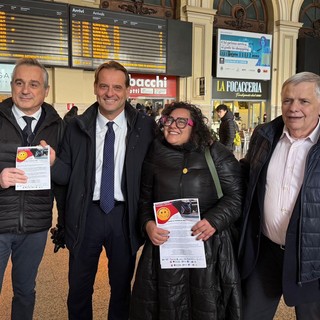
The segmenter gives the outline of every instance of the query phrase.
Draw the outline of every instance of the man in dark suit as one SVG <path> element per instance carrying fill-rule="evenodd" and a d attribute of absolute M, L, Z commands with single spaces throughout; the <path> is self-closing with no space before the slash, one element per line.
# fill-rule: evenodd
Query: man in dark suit
<path fill-rule="evenodd" d="M 150 117 L 137 111 L 126 101 L 129 95 L 129 76 L 127 70 L 114 60 L 99 66 L 95 73 L 94 91 L 97 99 L 83 114 L 71 120 L 67 127 L 61 153 L 55 160 L 52 156 L 52 174 L 55 181 L 61 184 L 68 184 L 65 224 L 66 245 L 70 251 L 68 308 L 70 320 L 92 319 L 92 301 L 93 287 L 99 259 L 103 247 L 105 248 L 108 260 L 109 280 L 111 291 L 109 310 L 109 319 L 128 320 L 131 289 L 130 285 L 134 272 L 136 253 L 142 243 L 137 226 L 137 206 L 140 190 L 140 175 L 142 164 L 149 145 L 153 139 L 155 123 Z M 111 168 L 112 177 L 105 178 L 105 172 Z M 110 146 L 110 136 L 112 136 L 112 145 Z M 111 192 L 113 198 L 109 198 Z"/>
<path fill-rule="evenodd" d="M 24 171 L 16 168 L 16 162 L 17 148 L 24 146 L 37 146 L 43 138 L 56 150 L 59 144 L 59 133 L 63 125 L 62 120 L 54 108 L 44 101 L 49 91 L 49 78 L 48 73 L 44 66 L 31 57 L 18 60 L 13 71 L 11 85 L 12 97 L 5 100 L 0 104 L 0 293 L 6 267 L 10 256 L 12 263 L 12 280 L 13 294 L 11 320 L 32 320 L 36 298 L 35 289 L 37 273 L 42 259 L 47 239 L 48 230 L 52 224 L 53 191 L 57 192 L 56 188 L 44 190 L 15 190 L 16 184 L 26 183 L 28 179 Z"/>
<path fill-rule="evenodd" d="M 301 72 L 284 81 L 281 94 L 282 104 L 282 115 L 270 122 L 261 125 L 254 130 L 246 157 L 241 161 L 248 180 L 247 194 L 244 206 L 243 225 L 239 251 L 241 275 L 242 279 L 244 320 L 272 320 L 275 313 L 282 294 L 287 305 L 295 307 L 297 320 L 320 320 L 320 183 L 320 144 L 319 140 L 320 132 L 319 116 L 320 112 L 320 76 L 309 72 Z"/>

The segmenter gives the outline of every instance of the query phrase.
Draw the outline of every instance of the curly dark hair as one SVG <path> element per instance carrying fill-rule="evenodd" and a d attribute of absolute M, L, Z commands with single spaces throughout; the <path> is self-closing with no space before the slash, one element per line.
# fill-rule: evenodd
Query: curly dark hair
<path fill-rule="evenodd" d="M 185 109 L 189 111 L 192 119 L 194 123 L 191 134 L 190 141 L 195 147 L 204 150 L 206 147 L 211 145 L 215 139 L 212 135 L 207 125 L 208 120 L 202 113 L 201 109 L 194 105 L 184 102 L 173 102 L 169 105 L 166 105 L 161 114 L 163 116 L 168 116 L 176 109 Z M 159 120 L 158 133 L 161 136 L 163 136 L 163 126 Z"/>

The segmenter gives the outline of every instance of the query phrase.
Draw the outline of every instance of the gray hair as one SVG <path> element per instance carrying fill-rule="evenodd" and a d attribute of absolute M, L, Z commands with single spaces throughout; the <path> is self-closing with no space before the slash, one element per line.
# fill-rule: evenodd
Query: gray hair
<path fill-rule="evenodd" d="M 318 98 L 320 98 L 320 76 L 314 73 L 310 72 L 301 72 L 294 75 L 289 78 L 283 83 L 281 93 L 282 93 L 285 87 L 290 84 L 297 85 L 301 83 L 306 82 L 315 83 L 315 92 Z"/>
<path fill-rule="evenodd" d="M 46 90 L 49 86 L 49 77 L 48 73 L 46 69 L 37 59 L 31 58 L 22 58 L 17 61 L 13 70 L 12 77 L 12 81 L 15 77 L 17 68 L 22 65 L 33 66 L 35 66 L 41 68 L 43 73 L 44 85 L 44 86 Z"/>

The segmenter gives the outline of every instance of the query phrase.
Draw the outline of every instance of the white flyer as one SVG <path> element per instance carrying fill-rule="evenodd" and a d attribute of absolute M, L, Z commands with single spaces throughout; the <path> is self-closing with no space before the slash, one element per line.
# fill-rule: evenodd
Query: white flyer
<path fill-rule="evenodd" d="M 39 146 L 31 146 L 29 147 L 17 147 L 16 164 L 16 168 L 20 169 L 24 171 L 28 179 L 27 183 L 23 184 L 17 183 L 14 190 L 44 190 L 51 189 L 50 168 L 50 146 L 43 147 Z"/>
<path fill-rule="evenodd" d="M 160 246 L 160 263 L 162 269 L 185 268 L 206 268 L 206 263 L 204 245 L 203 241 L 195 239 L 198 236 L 192 236 L 191 228 L 200 220 L 200 216 L 199 203 L 197 198 L 189 198 L 187 199 L 177 199 L 154 203 L 154 213 L 157 226 L 170 232 L 168 240 Z"/>

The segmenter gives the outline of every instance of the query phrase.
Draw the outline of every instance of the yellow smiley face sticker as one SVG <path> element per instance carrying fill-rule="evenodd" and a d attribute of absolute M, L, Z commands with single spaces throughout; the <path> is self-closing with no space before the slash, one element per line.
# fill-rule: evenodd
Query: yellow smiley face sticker
<path fill-rule="evenodd" d="M 18 151 L 17 158 L 19 161 L 23 161 L 28 157 L 28 153 L 25 151 L 20 151 L 19 153 Z"/>
<path fill-rule="evenodd" d="M 170 210 L 166 207 L 160 207 L 157 211 L 157 218 L 160 220 L 168 220 L 170 216 Z"/>

